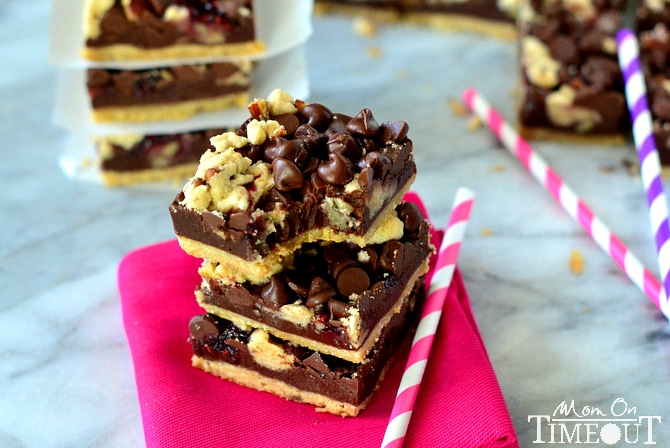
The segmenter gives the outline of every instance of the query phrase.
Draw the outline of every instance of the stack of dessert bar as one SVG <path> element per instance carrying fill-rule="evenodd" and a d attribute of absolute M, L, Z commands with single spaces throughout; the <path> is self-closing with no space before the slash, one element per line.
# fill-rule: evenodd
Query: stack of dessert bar
<path fill-rule="evenodd" d="M 58 98 L 77 98 L 56 104 L 56 122 L 72 132 L 70 147 L 86 146 L 86 150 L 70 152 L 80 156 L 75 172 L 95 170 L 95 178 L 110 186 L 167 180 L 181 183 L 193 173 L 200 157 L 209 146 L 209 139 L 237 125 L 246 112 L 253 89 L 275 77 L 285 78 L 290 65 L 301 57 L 299 47 L 311 24 L 303 22 L 311 10 L 311 2 L 294 0 L 286 8 L 290 26 L 300 26 L 292 35 L 302 37 L 287 41 L 286 31 L 274 28 L 276 21 L 268 23 L 268 14 L 276 14 L 278 8 L 256 0 L 86 0 L 74 10 L 83 16 L 77 48 L 55 62 L 62 67 Z M 265 34 L 259 33 L 258 3 L 263 6 Z M 60 10 L 73 7 L 65 2 L 56 12 L 59 19 L 75 16 Z M 72 48 L 72 44 L 64 37 L 55 48 Z M 287 82 L 303 92 L 303 84 Z M 260 66 L 263 71 L 260 81 L 256 75 Z M 261 37 L 275 39 L 268 45 Z"/>
<path fill-rule="evenodd" d="M 212 147 L 202 157 L 196 171 L 169 207 L 179 244 L 188 253 L 203 260 L 199 271 L 201 282 L 194 294 L 204 312 L 190 321 L 193 366 L 233 382 L 289 399 L 314 405 L 317 409 L 343 416 L 355 416 L 368 404 L 400 346 L 410 341 L 423 294 L 423 282 L 434 247 L 430 244 L 429 225 L 416 204 L 401 201 L 416 176 L 412 142 L 408 137 L 408 124 L 400 121 L 377 122 L 369 108 L 353 116 L 334 113 L 323 105 L 297 100 L 278 88 L 265 99 L 256 99 L 249 105 L 250 117 L 237 129 L 211 138 Z"/>
<path fill-rule="evenodd" d="M 251 1 L 198 1 L 86 0 L 84 15 L 84 44 L 81 54 L 84 59 L 95 62 L 96 66 L 87 70 L 86 83 L 93 121 L 99 123 L 139 123 L 168 120 L 186 120 L 199 113 L 246 106 L 252 77 L 251 57 L 262 53 L 264 46 L 255 36 L 253 6 Z M 190 129 L 186 132 L 155 134 L 133 132 L 98 136 L 95 142 L 102 181 L 111 186 L 159 180 L 187 178 L 197 164 L 200 155 L 206 150 L 209 138 L 225 129 Z M 245 56 L 243 60 L 233 62 L 221 59 L 230 56 Z M 140 64 L 140 68 L 128 68 L 122 63 L 131 61 Z"/>

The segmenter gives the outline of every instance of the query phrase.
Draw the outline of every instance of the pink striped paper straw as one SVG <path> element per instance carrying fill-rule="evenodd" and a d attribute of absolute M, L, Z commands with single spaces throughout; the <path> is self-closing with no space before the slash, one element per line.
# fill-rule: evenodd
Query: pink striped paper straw
<path fill-rule="evenodd" d="M 641 178 L 646 194 L 652 231 L 654 235 L 663 288 L 660 302 L 665 314 L 669 316 L 668 293 L 670 289 L 670 234 L 670 228 L 667 202 L 663 187 L 660 160 L 654 137 L 652 117 L 648 106 L 646 85 L 639 58 L 639 46 L 635 34 L 629 29 L 621 29 L 617 35 L 619 63 L 624 77 L 626 98 L 633 126 L 633 136 L 636 146 L 641 169 Z"/>
<path fill-rule="evenodd" d="M 476 90 L 471 88 L 464 91 L 462 97 L 466 105 L 485 122 L 496 137 L 502 142 L 506 149 L 514 155 L 537 181 L 548 190 L 551 194 L 568 213 L 575 220 L 580 224 L 600 247 L 606 253 L 614 260 L 634 284 L 638 286 L 657 307 L 665 313 L 660 304 L 661 285 L 658 280 L 621 241 L 572 190 L 546 162 L 534 150 L 516 131 Z"/>
<path fill-rule="evenodd" d="M 447 292 L 453 278 L 459 251 L 465 232 L 470 213 L 474 200 L 474 195 L 469 189 L 459 188 L 456 194 L 451 215 L 442 240 L 433 274 L 426 299 L 423 306 L 420 319 L 389 421 L 381 446 L 385 448 L 397 448 L 403 445 L 406 433 L 417 396 L 447 296 Z"/>

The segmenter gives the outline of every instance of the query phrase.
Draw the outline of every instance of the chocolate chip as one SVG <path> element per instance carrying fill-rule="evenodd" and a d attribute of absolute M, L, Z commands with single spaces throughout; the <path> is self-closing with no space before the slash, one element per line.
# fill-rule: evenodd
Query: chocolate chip
<path fill-rule="evenodd" d="M 354 168 L 350 160 L 340 154 L 334 153 L 329 153 L 329 162 L 319 165 L 317 171 L 322 179 L 332 185 L 345 185 L 353 179 L 354 175 Z"/>
<path fill-rule="evenodd" d="M 244 231 L 246 230 L 248 225 L 252 222 L 250 215 L 245 211 L 237 211 L 239 212 L 234 212 L 230 214 L 228 222 L 229 227 L 237 230 Z"/>
<path fill-rule="evenodd" d="M 350 133 L 367 137 L 374 137 L 379 133 L 380 127 L 369 109 L 365 108 L 355 116 L 347 123 L 346 128 Z"/>
<path fill-rule="evenodd" d="M 192 318 L 189 323 L 189 329 L 191 338 L 200 340 L 212 337 L 216 337 L 220 334 L 219 329 L 215 321 L 208 315 L 199 315 Z"/>
<path fill-rule="evenodd" d="M 356 140 L 356 139 L 349 134 L 343 133 L 338 133 L 331 135 L 327 142 L 328 149 L 329 153 L 335 153 L 340 154 L 350 159 L 354 160 L 360 158 L 363 152 L 361 147 Z"/>
<path fill-rule="evenodd" d="M 403 244 L 396 240 L 391 240 L 384 244 L 382 251 L 379 258 L 379 265 L 386 271 L 391 272 L 397 275 L 401 273 L 403 266 L 402 267 Z"/>
<path fill-rule="evenodd" d="M 371 167 L 373 171 L 375 178 L 381 179 L 387 174 L 391 167 L 392 162 L 389 156 L 381 152 L 375 151 L 367 154 L 365 158 L 365 165 Z"/>
<path fill-rule="evenodd" d="M 290 299 L 290 296 L 284 283 L 279 275 L 273 275 L 270 279 L 270 281 L 262 287 L 260 295 L 266 304 L 274 308 L 278 308 L 288 303 Z"/>
<path fill-rule="evenodd" d="M 370 285 L 370 281 L 369 277 L 365 271 L 359 267 L 353 266 L 345 269 L 337 275 L 336 284 L 341 295 L 348 297 L 352 294 L 360 294 L 367 290 Z"/>
<path fill-rule="evenodd" d="M 339 133 L 346 132 L 346 127 L 347 123 L 351 120 L 350 116 L 343 114 L 335 114 L 333 117 L 328 129 L 331 133 Z"/>
<path fill-rule="evenodd" d="M 303 187 L 304 182 L 304 178 L 299 168 L 292 162 L 286 159 L 277 157 L 273 160 L 272 165 L 273 178 L 275 185 L 278 190 L 283 192 Z"/>
<path fill-rule="evenodd" d="M 333 279 L 337 279 L 344 270 L 354 266 L 356 266 L 356 262 L 348 257 L 343 257 L 333 261 L 329 264 L 328 269 L 329 274 Z"/>
<path fill-rule="evenodd" d="M 260 146 L 256 145 L 247 144 L 247 145 L 241 148 L 236 148 L 236 152 L 240 153 L 243 157 L 247 157 L 254 163 L 261 159 L 262 155 L 262 151 Z"/>
<path fill-rule="evenodd" d="M 358 182 L 361 187 L 363 191 L 367 191 L 370 187 L 373 181 L 374 177 L 374 171 L 371 167 L 367 166 L 359 172 Z"/>
<path fill-rule="evenodd" d="M 604 57 L 598 57 L 594 56 L 588 58 L 581 69 L 582 76 L 591 84 L 598 86 L 602 89 L 606 89 L 615 85 L 616 85 L 621 78 L 621 73 L 618 63 L 614 60 Z"/>
<path fill-rule="evenodd" d="M 303 365 L 309 367 L 318 372 L 325 374 L 332 374 L 331 369 L 326 365 L 321 356 L 318 352 L 314 352 L 308 357 L 302 361 Z"/>
<path fill-rule="evenodd" d="M 310 177 L 310 186 L 317 191 L 320 190 L 327 188 L 329 184 L 328 182 L 322 179 L 318 172 L 313 172 Z"/>
<path fill-rule="evenodd" d="M 202 219 L 205 225 L 213 229 L 224 230 L 226 222 L 219 214 L 215 213 L 206 210 L 202 212 Z"/>
<path fill-rule="evenodd" d="M 326 107 L 317 103 L 313 103 L 305 106 L 300 113 L 303 122 L 318 130 L 323 131 L 329 126 L 333 116 L 332 112 Z"/>
<path fill-rule="evenodd" d="M 347 307 L 348 309 L 348 304 L 335 299 L 333 299 L 328 301 L 328 307 L 332 320 L 336 320 L 347 316 L 348 314 Z"/>
<path fill-rule="evenodd" d="M 318 276 L 312 280 L 309 290 L 306 305 L 310 309 L 327 302 L 332 298 L 334 298 L 337 294 L 336 290 L 322 277 Z"/>
<path fill-rule="evenodd" d="M 376 269 L 378 261 L 378 255 L 376 251 L 371 247 L 366 247 L 361 249 L 358 256 L 358 260 L 363 266 L 367 267 L 368 271 L 373 273 Z"/>
<path fill-rule="evenodd" d="M 409 131 L 409 127 L 407 123 L 403 121 L 390 121 L 382 123 L 381 128 L 381 134 L 380 138 L 383 143 L 392 142 L 400 143 L 405 140 Z"/>
<path fill-rule="evenodd" d="M 397 208 L 399 218 L 403 221 L 406 232 L 413 234 L 417 232 L 422 222 L 425 221 L 424 217 L 419 208 L 414 202 L 402 202 Z"/>
<path fill-rule="evenodd" d="M 301 148 L 301 141 L 293 139 L 294 140 L 286 140 L 276 147 L 276 149 L 274 152 L 274 157 L 277 158 L 278 157 L 286 159 L 295 163 L 298 155 Z"/>
<path fill-rule="evenodd" d="M 308 283 L 301 275 L 302 274 L 298 271 L 285 271 L 284 276 L 286 284 L 290 290 L 299 295 L 304 296 L 309 292 L 309 286 L 305 284 Z"/>
<path fill-rule="evenodd" d="M 267 163 L 271 163 L 277 157 L 277 153 L 282 146 L 288 141 L 281 137 L 272 137 L 267 139 L 266 139 L 262 146 L 262 155 L 263 161 Z"/>
<path fill-rule="evenodd" d="M 292 136 L 300 125 L 300 122 L 297 116 L 293 114 L 281 114 L 272 117 L 272 119 L 276 121 L 285 128 L 287 136 Z"/>
<path fill-rule="evenodd" d="M 563 35 L 556 35 L 549 43 L 549 50 L 552 57 L 562 63 L 568 65 L 578 65 L 580 61 L 579 52 L 574 40 L 571 37 Z"/>

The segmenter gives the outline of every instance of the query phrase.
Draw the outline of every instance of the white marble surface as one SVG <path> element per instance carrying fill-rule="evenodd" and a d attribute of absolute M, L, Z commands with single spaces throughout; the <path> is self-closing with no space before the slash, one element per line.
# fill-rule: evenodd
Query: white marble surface
<path fill-rule="evenodd" d="M 454 116 L 446 99 L 457 98 L 465 87 L 476 86 L 506 117 L 512 117 L 514 82 L 514 50 L 512 44 L 494 43 L 482 38 L 412 29 L 384 28 L 375 37 L 354 36 L 349 20 L 318 19 L 307 50 L 313 99 L 350 114 L 369 106 L 379 120 L 402 119 L 410 122 L 420 172 L 414 189 L 423 195 L 435 223 L 445 224 L 455 190 L 462 185 L 475 190 L 476 202 L 459 263 L 485 341 L 523 448 L 536 445 L 536 428 L 528 415 L 551 414 L 562 401 L 608 410 L 612 402 L 621 397 L 641 415 L 662 416 L 652 435 L 657 446 L 670 446 L 670 328 L 648 300 L 506 151 L 499 149 L 487 130 L 467 131 L 467 118 Z M 110 190 L 99 185 L 68 179 L 59 171 L 57 160 L 67 135 L 51 123 L 56 70 L 47 64 L 49 1 L 2 0 L 0 6 L 0 184 L 4 193 L 0 200 L 0 447 L 131 447 L 144 445 L 130 356 L 122 326 L 115 284 L 115 266 L 123 255 L 134 248 L 173 237 L 167 207 L 175 191 L 140 188 Z M 641 183 L 625 169 L 623 161 L 636 158 L 632 148 L 564 147 L 537 143 L 535 147 L 653 272 L 658 272 Z M 577 277 L 567 266 L 571 250 L 578 249 L 586 261 L 583 273 Z M 643 435 L 638 445 L 621 442 L 616 446 L 642 446 Z M 350 58 L 327 58 L 345 52 Z M 373 57 L 371 47 L 382 52 Z"/>

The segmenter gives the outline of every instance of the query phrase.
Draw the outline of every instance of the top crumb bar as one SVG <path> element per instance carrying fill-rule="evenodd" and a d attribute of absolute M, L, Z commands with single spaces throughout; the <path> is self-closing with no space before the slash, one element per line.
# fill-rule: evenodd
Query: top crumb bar
<path fill-rule="evenodd" d="M 176 235 L 185 251 L 194 256 L 217 262 L 250 281 L 261 282 L 281 268 L 282 262 L 304 243 L 320 241 L 350 241 L 360 246 L 387 241 L 402 236 L 403 224 L 394 211 L 416 176 L 412 141 L 407 137 L 408 125 L 402 121 L 377 122 L 368 108 L 353 117 L 334 113 L 321 104 L 307 104 L 280 90 L 274 90 L 267 99 L 256 100 L 250 104 L 251 117 L 235 132 L 229 132 L 212 138 L 213 148 L 205 153 L 194 176 L 177 196 L 170 208 Z"/>
<path fill-rule="evenodd" d="M 86 60 L 97 61 L 149 60 L 231 56 L 251 56 L 264 53 L 264 44 L 256 38 L 255 19 L 252 0 L 86 0 L 84 15 L 84 25 L 85 44 L 81 54 Z"/>

